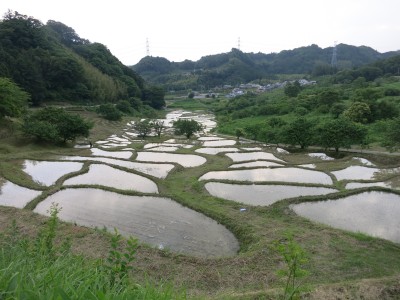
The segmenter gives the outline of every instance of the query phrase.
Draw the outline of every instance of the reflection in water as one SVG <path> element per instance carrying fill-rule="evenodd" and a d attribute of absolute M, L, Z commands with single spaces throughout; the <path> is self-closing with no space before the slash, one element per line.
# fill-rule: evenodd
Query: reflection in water
<path fill-rule="evenodd" d="M 93 156 L 101 156 L 117 158 L 122 159 L 129 159 L 132 155 L 133 154 L 126 151 L 106 151 L 96 148 L 92 148 L 91 151 Z"/>
<path fill-rule="evenodd" d="M 129 161 L 110 158 L 96 157 L 69 156 L 63 156 L 58 159 L 64 160 L 81 161 L 95 161 L 127 168 L 149 175 L 159 178 L 165 178 L 168 174 L 175 166 L 171 164 L 156 164 L 135 162 Z"/>
<path fill-rule="evenodd" d="M 78 171 L 82 168 L 83 164 L 76 162 L 62 162 L 42 161 L 38 161 L 26 160 L 23 167 L 23 171 L 30 175 L 34 181 L 42 185 L 48 186 L 52 185 L 61 177 L 69 173 Z"/>
<path fill-rule="evenodd" d="M 234 148 L 222 147 L 221 148 L 215 147 L 216 148 L 211 147 L 207 147 L 205 148 L 200 148 L 196 150 L 195 151 L 195 152 L 204 154 L 215 155 L 219 153 L 226 152 L 236 152 L 240 150 L 238 148 Z"/>
<path fill-rule="evenodd" d="M 217 171 L 209 172 L 201 176 L 199 180 L 230 180 L 241 181 L 260 182 L 264 181 L 291 182 L 332 185 L 332 179 L 325 173 L 316 171 L 297 168 L 276 168 L 274 169 L 258 169 L 226 171 Z"/>
<path fill-rule="evenodd" d="M 216 141 L 204 141 L 203 144 L 204 147 L 216 147 L 231 146 L 236 144 L 236 141 L 234 140 L 218 140 Z"/>
<path fill-rule="evenodd" d="M 336 189 L 317 187 L 291 186 L 285 185 L 244 185 L 210 182 L 205 185 L 205 187 L 210 194 L 217 197 L 244 203 L 244 204 L 265 206 L 270 205 L 278 201 L 283 199 L 302 196 L 321 195 L 337 192 Z"/>
<path fill-rule="evenodd" d="M 380 171 L 380 169 L 361 166 L 351 166 L 342 170 L 330 172 L 337 178 L 338 181 L 343 180 L 369 180 L 373 179 L 376 174 Z"/>
<path fill-rule="evenodd" d="M 249 161 L 256 160 L 273 160 L 282 162 L 284 161 L 280 159 L 273 155 L 273 154 L 265 152 L 253 152 L 245 153 L 247 152 L 243 153 L 229 153 L 225 155 L 229 157 L 230 158 L 235 162 Z"/>
<path fill-rule="evenodd" d="M 41 194 L 41 191 L 32 190 L 24 187 L 19 186 L 11 182 L 7 181 L 0 187 L 0 205 L 6 206 L 10 206 L 18 208 L 22 208 L 28 203 Z"/>
<path fill-rule="evenodd" d="M 379 237 L 400 243 L 400 196 L 395 194 L 379 192 L 367 192 L 336 200 L 303 203 L 291 206 L 296 213 L 313 221 L 320 222 L 338 228 L 356 232 L 362 232 L 374 236 Z"/>
<path fill-rule="evenodd" d="M 170 146 L 160 146 L 156 147 L 153 147 L 145 150 L 148 150 L 146 151 L 163 152 L 175 152 L 179 149 L 178 147 Z"/>
<path fill-rule="evenodd" d="M 119 189 L 132 190 L 144 193 L 158 193 L 158 189 L 156 184 L 152 181 L 142 176 L 119 170 L 106 165 L 92 164 L 89 168 L 89 172 L 85 174 L 79 175 L 69 179 L 64 182 L 64 185 L 80 185 L 84 184 L 91 185 L 101 185 L 115 188 Z"/>
<path fill-rule="evenodd" d="M 58 203 L 62 209 L 59 214 L 60 219 L 71 222 L 75 222 L 80 225 L 103 228 L 104 227 L 111 231 L 116 227 L 122 235 L 138 237 L 140 241 L 159 247 L 168 248 L 175 252 L 204 257 L 217 257 L 233 255 L 239 250 L 238 242 L 231 232 L 215 221 L 203 215 L 166 198 L 154 197 L 129 196 L 96 189 L 65 189 L 48 197 L 36 207 L 35 212 L 47 215 L 52 202 Z"/>
<path fill-rule="evenodd" d="M 168 162 L 175 163 L 179 164 L 184 167 L 194 167 L 199 166 L 205 163 L 206 159 L 203 157 L 196 155 L 185 154 L 163 153 L 142 152 L 138 152 L 136 160 L 138 161 L 157 162 Z"/>

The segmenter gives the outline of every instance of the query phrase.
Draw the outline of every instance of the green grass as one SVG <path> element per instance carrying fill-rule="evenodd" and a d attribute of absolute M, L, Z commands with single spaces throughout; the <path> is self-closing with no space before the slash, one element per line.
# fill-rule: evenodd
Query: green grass
<path fill-rule="evenodd" d="M 345 191 L 341 189 L 334 196 L 302 197 L 277 202 L 269 207 L 255 207 L 246 205 L 247 211 L 241 212 L 242 204 L 213 197 L 204 189 L 204 182 L 197 180 L 200 176 L 209 171 L 225 170 L 232 162 L 226 155 L 204 155 L 208 160 L 207 164 L 193 168 L 176 167 L 165 180 L 156 180 L 161 196 L 171 198 L 183 205 L 209 216 L 232 231 L 240 242 L 240 251 L 236 256 L 213 259 L 199 258 L 176 254 L 166 250 L 162 251 L 145 245 L 139 245 L 124 289 L 117 290 L 109 286 L 109 277 L 101 267 L 110 249 L 109 236 L 100 230 L 93 230 L 63 223 L 59 225 L 55 245 L 62 245 L 62 237 L 70 237 L 71 249 L 57 248 L 57 255 L 50 257 L 37 250 L 36 240 L 40 239 L 35 230 L 46 227 L 46 218 L 37 215 L 26 209 L 22 210 L 0 207 L 0 232 L 4 233 L 0 240 L 1 247 L 0 276 L 0 290 L 9 293 L 0 296 L 6 299 L 21 298 L 25 295 L 32 295 L 32 299 L 65 299 L 64 294 L 73 299 L 91 299 L 91 292 L 100 299 L 173 299 L 185 297 L 180 291 L 186 290 L 189 298 L 202 299 L 214 298 L 227 299 L 251 299 L 258 298 L 275 299 L 284 284 L 275 273 L 282 267 L 282 258 L 271 247 L 276 241 L 280 241 L 288 230 L 293 232 L 293 239 L 308 253 L 309 261 L 304 267 L 310 274 L 305 283 L 319 288 L 333 284 L 346 287 L 365 280 L 378 279 L 381 285 L 389 277 L 388 284 L 396 288 L 393 278 L 400 275 L 400 246 L 388 241 L 336 229 L 309 221 L 294 214 L 289 208 L 290 204 L 343 197 L 360 191 Z M 0 139 L 0 177 L 31 188 L 39 188 L 20 169 L 22 160 L 26 158 L 47 160 L 56 155 L 73 153 L 78 156 L 82 150 L 49 145 L 39 145 L 18 135 Z M 93 119 L 96 125 L 92 134 L 95 139 L 102 139 L 121 130 L 127 121 L 111 122 L 100 119 L 88 112 L 82 112 Z M 399 165 L 399 158 L 381 155 L 368 156 L 378 167 Z M 332 168 L 341 168 L 349 164 L 350 156 L 344 154 Z M 293 155 L 289 164 L 303 163 L 305 155 L 301 152 Z M 11 219 L 17 219 L 17 228 L 21 231 L 4 230 L 6 224 L 11 224 Z M 62 180 L 54 186 L 46 189 L 46 194 L 62 189 Z M 320 163 L 318 169 L 329 171 L 328 164 Z M 183 153 L 192 153 L 196 148 L 180 150 Z M 160 141 L 156 138 L 145 141 Z M 171 138 L 164 136 L 161 140 Z"/>
<path fill-rule="evenodd" d="M 127 267 L 132 260 L 137 246 L 130 247 L 128 242 L 128 252 L 120 249 L 120 239 L 118 234 L 112 236 L 108 259 L 89 259 L 82 255 L 73 254 L 70 249 L 70 242 L 66 239 L 56 244 L 54 243 L 58 221 L 57 216 L 58 210 L 53 210 L 52 215 L 39 233 L 34 239 L 26 237 L 19 232 L 17 223 L 13 222 L 6 232 L 1 234 L 0 269 L 0 299 L 145 299 L 185 299 L 185 292 L 179 292 L 169 284 L 159 286 L 149 283 L 142 285 L 137 284 L 130 279 L 127 272 L 132 266 Z M 124 257 L 128 257 L 125 263 Z"/>

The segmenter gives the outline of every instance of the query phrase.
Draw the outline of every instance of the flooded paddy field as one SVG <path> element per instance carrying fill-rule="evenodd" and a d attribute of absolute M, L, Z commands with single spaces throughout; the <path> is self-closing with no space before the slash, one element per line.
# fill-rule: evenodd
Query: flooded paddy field
<path fill-rule="evenodd" d="M 397 234 L 387 229 L 400 227 L 392 217 L 398 212 L 396 191 L 399 184 L 397 165 L 382 165 L 378 161 L 360 153 L 333 157 L 320 151 L 291 153 L 284 149 L 248 141 L 239 143 L 234 137 L 224 137 L 205 132 L 190 139 L 171 135 L 173 119 L 193 117 L 193 113 L 181 111 L 166 116 L 167 129 L 160 138 L 153 136 L 143 139 L 138 138 L 130 121 L 121 131 L 93 142 L 93 147 L 88 149 L 72 149 L 51 153 L 48 159 L 36 160 L 27 155 L 26 160 L 49 163 L 43 171 L 51 170 L 48 180 L 39 177 L 37 173 L 30 175 L 33 181 L 42 182 L 42 186 L 31 185 L 29 189 L 13 183 L 12 176 L 5 176 L 0 188 L 0 205 L 28 208 L 46 216 L 52 201 L 63 207 L 59 215 L 62 220 L 84 226 L 111 231 L 115 228 L 126 237 L 132 235 L 151 247 L 143 247 L 138 250 L 138 270 L 145 270 L 151 278 L 170 278 L 192 289 L 211 287 L 210 293 L 217 293 L 222 289 L 231 291 L 261 289 L 270 284 L 276 286 L 280 284 L 274 273 L 283 265 L 279 256 L 270 249 L 272 244 L 283 239 L 287 231 L 294 232 L 294 238 L 310 255 L 309 270 L 313 280 L 336 282 L 347 279 L 372 277 L 376 274 L 391 275 L 391 271 L 400 266 L 400 260 L 390 242 L 372 238 L 366 242 L 361 238 L 356 238 L 347 231 L 359 231 L 398 243 Z M 305 205 L 304 212 L 314 211 L 314 215 L 330 211 L 332 222 L 325 216 L 314 219 L 310 216 L 302 215 L 297 205 Z M 356 223 L 350 228 L 341 228 L 340 222 L 348 224 Z M 363 217 L 369 220 L 370 228 L 363 227 Z M 336 208 L 342 199 L 351 202 Z M 323 206 L 333 201 L 332 208 Z M 361 200 L 353 199 L 347 197 L 359 196 Z M 75 164 L 73 168 L 67 168 L 69 163 Z M 310 204 L 321 205 L 314 209 Z M 390 193 L 381 194 L 382 189 Z M 20 166 L 20 172 L 27 172 Z"/>
<path fill-rule="evenodd" d="M 22 208 L 36 197 L 40 195 L 43 191 L 38 191 L 19 186 L 9 181 L 4 181 L 0 180 L 0 205 L 6 206 L 10 206 L 18 208 Z"/>
<path fill-rule="evenodd" d="M 65 189 L 47 198 L 36 207 L 35 212 L 47 215 L 52 203 L 57 203 L 62 209 L 58 216 L 63 220 L 90 227 L 105 228 L 111 231 L 116 227 L 122 235 L 138 237 L 141 242 L 147 243 L 161 249 L 165 248 L 175 252 L 204 257 L 233 256 L 238 250 L 239 246 L 235 236 L 223 226 L 203 215 L 166 198 L 142 196 L 129 196 L 96 189 Z"/>
<path fill-rule="evenodd" d="M 322 195 L 337 192 L 337 190 L 332 188 L 315 187 L 280 185 L 254 185 L 256 184 L 248 185 L 231 184 L 212 182 L 205 183 L 206 190 L 213 196 L 238 202 L 249 205 L 260 206 L 267 206 L 284 199 L 301 196 Z"/>
<path fill-rule="evenodd" d="M 400 209 L 400 195 L 381 192 L 365 192 L 360 194 L 354 195 L 339 199 L 314 202 L 309 202 L 293 205 L 292 208 L 296 213 L 311 220 L 345 230 L 356 232 L 361 232 L 373 236 L 390 240 L 394 242 L 400 243 Z"/>

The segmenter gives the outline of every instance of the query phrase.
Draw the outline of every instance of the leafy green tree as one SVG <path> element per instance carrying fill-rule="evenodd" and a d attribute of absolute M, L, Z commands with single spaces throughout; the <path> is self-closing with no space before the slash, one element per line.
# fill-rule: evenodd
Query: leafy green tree
<path fill-rule="evenodd" d="M 339 101 L 339 94 L 337 91 L 330 89 L 324 89 L 323 91 L 319 93 L 318 97 L 318 101 L 320 105 L 326 105 L 331 106 L 335 103 Z"/>
<path fill-rule="evenodd" d="M 243 128 L 236 128 L 235 133 L 237 140 L 238 140 L 245 135 L 245 132 Z"/>
<path fill-rule="evenodd" d="M 152 122 L 151 120 L 151 124 L 158 137 L 160 138 L 160 137 L 162 133 L 165 128 L 164 121 L 157 120 L 153 120 Z"/>
<path fill-rule="evenodd" d="M 344 104 L 342 103 L 334 103 L 331 108 L 329 112 L 335 117 L 333 118 L 338 118 L 345 110 L 346 108 Z"/>
<path fill-rule="evenodd" d="M 30 97 L 28 93 L 25 92 L 20 88 L 14 82 L 8 78 L 4 78 L 0 77 L 0 118 L 7 116 L 12 117 L 18 117 L 23 113 L 27 106 L 28 101 Z"/>
<path fill-rule="evenodd" d="M 278 128 L 274 128 L 271 126 L 267 124 L 261 129 L 259 134 L 261 138 L 266 144 L 266 145 L 270 144 L 274 144 L 279 145 L 282 139 L 281 130 Z"/>
<path fill-rule="evenodd" d="M 355 122 L 362 123 L 366 123 L 370 120 L 371 116 L 371 112 L 370 107 L 367 103 L 361 102 L 353 102 L 349 108 L 343 112 L 343 115 L 351 120 Z"/>
<path fill-rule="evenodd" d="M 395 151 L 399 149 L 400 147 L 400 117 L 398 117 L 391 120 L 387 120 L 383 122 L 382 121 L 383 126 L 382 131 L 382 142 L 381 144 L 389 150 L 391 151 Z"/>
<path fill-rule="evenodd" d="M 160 109 L 164 107 L 165 106 L 165 102 L 164 98 L 165 96 L 165 92 L 163 88 L 156 86 L 145 87 L 142 93 L 142 99 L 144 103 L 156 109 Z"/>
<path fill-rule="evenodd" d="M 349 148 L 355 144 L 364 144 L 367 134 L 367 130 L 365 126 L 361 124 L 353 122 L 346 118 L 339 118 L 335 119 L 329 120 L 319 125 L 316 130 L 316 140 L 318 144 L 326 148 L 334 148 L 337 153 L 340 148 Z"/>
<path fill-rule="evenodd" d="M 138 136 L 144 138 L 150 134 L 152 130 L 153 126 L 150 120 L 146 119 L 141 121 L 135 122 L 135 123 L 133 127 L 138 133 Z"/>
<path fill-rule="evenodd" d="M 297 96 L 300 92 L 302 88 L 301 87 L 299 82 L 297 81 L 293 82 L 295 83 L 290 83 L 292 82 L 287 83 L 284 89 L 284 93 L 289 97 L 297 97 Z"/>
<path fill-rule="evenodd" d="M 122 118 L 122 114 L 121 113 L 114 105 L 110 103 L 106 103 L 99 106 L 97 110 L 100 115 L 107 120 L 116 121 L 120 120 Z"/>
<path fill-rule="evenodd" d="M 78 115 L 68 113 L 63 109 L 59 108 L 47 107 L 46 108 L 39 110 L 28 116 L 24 120 L 23 127 L 23 132 L 28 135 L 35 136 L 37 139 L 54 143 L 72 141 L 81 136 L 87 137 L 89 135 L 89 131 L 93 126 L 93 124 L 85 120 Z"/>
<path fill-rule="evenodd" d="M 126 100 L 121 100 L 117 102 L 116 107 L 118 110 L 124 113 L 129 115 L 133 113 L 134 110 L 133 109 L 131 106 L 130 102 Z"/>
<path fill-rule="evenodd" d="M 202 130 L 203 128 L 201 124 L 194 120 L 180 119 L 179 119 L 173 123 L 173 127 L 175 128 L 175 134 L 180 135 L 184 135 L 189 139 L 193 134 Z"/>
<path fill-rule="evenodd" d="M 263 126 L 262 124 L 252 124 L 245 126 L 244 131 L 247 133 L 245 134 L 251 138 L 249 139 L 256 140 L 260 133 Z"/>
<path fill-rule="evenodd" d="M 305 118 L 301 117 L 296 119 L 287 125 L 282 128 L 282 137 L 283 141 L 289 144 L 295 145 L 299 145 L 303 149 L 308 147 L 312 143 L 313 139 L 313 131 L 314 123 L 309 120 Z"/>
<path fill-rule="evenodd" d="M 140 111 L 143 105 L 142 101 L 139 98 L 135 97 L 130 97 L 129 100 L 131 106 L 134 110 L 139 111 Z"/>
<path fill-rule="evenodd" d="M 189 100 L 190 99 L 193 99 L 195 95 L 194 92 L 190 92 L 188 95 Z"/>

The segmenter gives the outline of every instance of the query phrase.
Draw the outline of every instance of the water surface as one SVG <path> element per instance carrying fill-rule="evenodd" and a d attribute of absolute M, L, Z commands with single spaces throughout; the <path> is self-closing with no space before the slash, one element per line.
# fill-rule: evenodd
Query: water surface
<path fill-rule="evenodd" d="M 112 165 L 123 167 L 130 169 L 149 175 L 159 178 L 165 178 L 168 174 L 175 166 L 171 164 L 158 164 L 146 163 L 134 162 L 125 160 L 121 160 L 112 158 L 95 157 L 71 156 L 63 156 L 58 159 L 64 160 L 79 161 L 93 161 L 100 162 Z"/>
<path fill-rule="evenodd" d="M 284 166 L 284 165 L 273 162 L 267 161 L 252 161 L 254 162 L 240 163 L 236 164 L 232 164 L 229 168 L 254 168 L 265 167 L 280 166 Z"/>
<path fill-rule="evenodd" d="M 336 228 L 365 233 L 369 235 L 386 239 L 400 243 L 400 196 L 395 194 L 380 192 L 366 192 L 340 199 L 324 201 L 303 203 L 291 206 L 296 213 L 313 221 L 329 225 Z"/>
<path fill-rule="evenodd" d="M 219 153 L 228 152 L 236 152 L 240 150 L 238 148 L 228 147 L 206 147 L 204 148 L 200 148 L 195 150 L 195 152 L 204 154 L 215 155 Z"/>
<path fill-rule="evenodd" d="M 204 147 L 216 147 L 231 146 L 236 144 L 236 141 L 234 140 L 212 140 L 210 141 L 204 141 L 203 144 Z"/>
<path fill-rule="evenodd" d="M 6 206 L 10 206 L 18 208 L 23 208 L 31 201 L 42 193 L 41 191 L 38 191 L 19 186 L 9 181 L 5 181 L 1 186 L 0 182 L 0 205 Z"/>
<path fill-rule="evenodd" d="M 167 248 L 174 252 L 203 257 L 217 257 L 234 255 L 239 249 L 238 242 L 232 233 L 212 219 L 179 204 L 167 198 L 153 197 L 128 196 L 96 189 L 65 189 L 48 197 L 36 207 L 35 212 L 47 215 L 52 202 L 58 203 L 62 209 L 59 214 L 60 219 L 70 222 L 75 222 L 80 225 L 101 228 L 105 227 L 112 232 L 114 227 L 125 236 L 135 236 L 141 241 L 157 247 Z"/>
<path fill-rule="evenodd" d="M 84 174 L 73 177 L 65 181 L 63 185 L 100 185 L 120 189 L 128 190 L 132 190 L 144 193 L 158 193 L 158 189 L 156 184 L 148 178 L 131 173 L 119 170 L 112 167 L 105 165 L 97 164 L 93 164 L 89 166 L 89 172 Z"/>
<path fill-rule="evenodd" d="M 132 155 L 133 154 L 126 151 L 106 151 L 96 148 L 91 148 L 92 155 L 97 156 L 111 157 L 115 158 L 124 159 L 129 159 Z"/>
<path fill-rule="evenodd" d="M 297 168 L 281 168 L 267 169 L 261 168 L 259 169 L 240 170 L 220 171 L 215 171 L 209 172 L 200 177 L 199 180 L 227 180 L 242 181 L 259 182 L 267 181 L 303 183 L 332 185 L 332 180 L 328 175 L 322 172 Z"/>
<path fill-rule="evenodd" d="M 330 172 L 340 181 L 341 180 L 372 180 L 380 171 L 380 169 L 362 166 L 351 166 L 342 170 Z"/>
<path fill-rule="evenodd" d="M 32 180 L 42 185 L 48 186 L 52 185 L 61 177 L 69 173 L 79 171 L 82 167 L 84 163 L 72 162 L 63 162 L 45 161 L 41 161 L 25 160 L 23 166 L 23 171 L 32 177 Z"/>
<path fill-rule="evenodd" d="M 273 160 L 283 162 L 285 162 L 274 155 L 270 153 L 264 152 L 245 152 L 243 153 L 229 153 L 225 154 L 235 162 L 239 162 L 257 160 Z"/>
<path fill-rule="evenodd" d="M 138 152 L 136 160 L 138 161 L 157 162 L 168 162 L 175 163 L 179 164 L 184 167 L 194 167 L 202 165 L 206 162 L 205 158 L 197 155 L 185 154 L 163 153 L 142 152 Z"/>
<path fill-rule="evenodd" d="M 337 189 L 318 187 L 290 186 L 291 185 L 248 185 L 230 184 L 213 182 L 205 183 L 205 187 L 210 194 L 217 197 L 242 203 L 252 205 L 267 206 L 283 199 L 302 196 L 321 195 L 337 192 Z"/>

